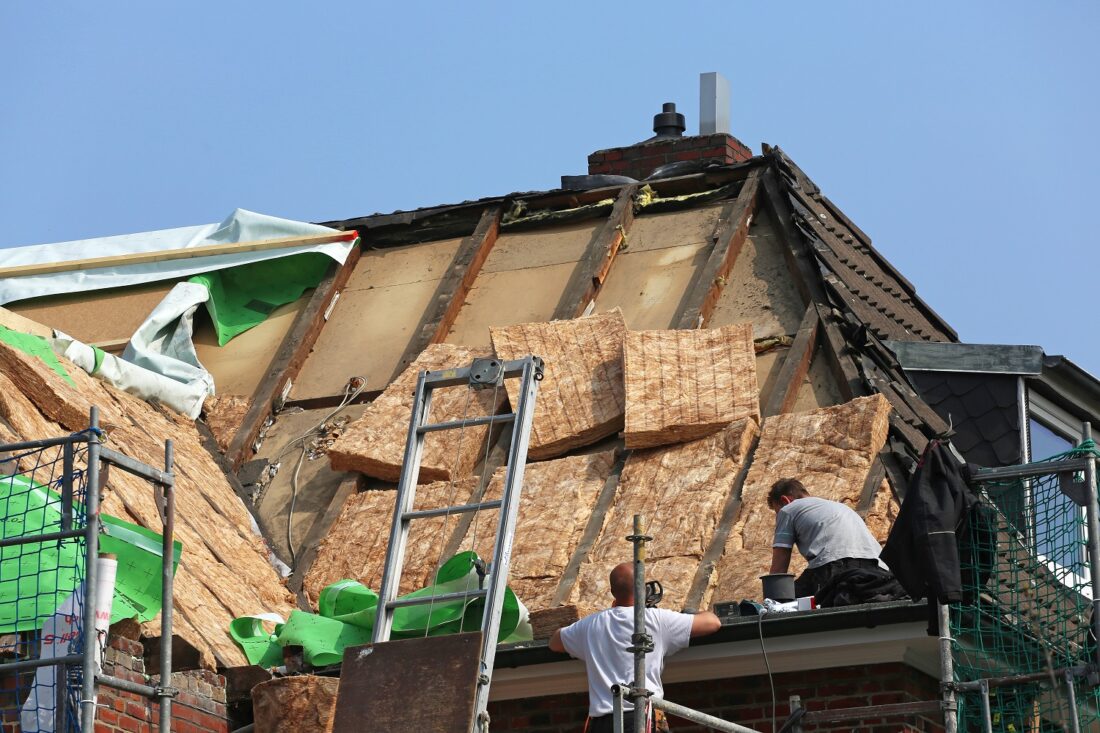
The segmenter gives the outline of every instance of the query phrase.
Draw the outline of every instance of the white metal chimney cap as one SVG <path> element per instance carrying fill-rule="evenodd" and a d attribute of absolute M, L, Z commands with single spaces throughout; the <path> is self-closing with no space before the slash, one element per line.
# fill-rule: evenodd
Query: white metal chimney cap
<path fill-rule="evenodd" d="M 700 73 L 700 98 L 699 135 L 707 135 L 721 133 L 730 134 L 730 88 L 729 81 L 721 74 L 717 72 Z"/>

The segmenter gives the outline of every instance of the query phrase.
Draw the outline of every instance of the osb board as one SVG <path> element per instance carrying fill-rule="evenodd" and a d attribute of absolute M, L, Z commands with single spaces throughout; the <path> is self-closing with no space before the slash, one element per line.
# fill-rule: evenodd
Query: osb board
<path fill-rule="evenodd" d="M 254 509 L 254 514 L 272 549 L 289 564 L 291 559 L 287 536 L 287 526 L 294 489 L 294 473 L 303 448 L 301 443 L 292 443 L 302 435 L 313 432 L 318 423 L 332 415 L 333 407 L 279 414 L 267 433 L 257 457 L 279 463 L 279 470 L 266 486 Z M 297 476 L 297 497 L 294 501 L 293 526 L 291 536 L 295 558 L 300 560 L 309 548 L 306 544 L 315 525 L 326 513 L 341 485 L 351 474 L 333 471 L 323 451 L 324 447 L 366 409 L 366 405 L 350 405 L 328 421 L 330 428 L 322 438 L 305 440 L 307 452 Z"/>
<path fill-rule="evenodd" d="M 468 294 L 447 338 L 446 342 L 482 346 L 489 346 L 489 328 L 546 320 L 551 317 L 576 265 L 602 221 L 580 223 L 566 227 L 503 234 L 499 237 Z"/>
<path fill-rule="evenodd" d="M 508 582 L 521 601 L 532 611 L 549 608 L 560 581 L 578 545 L 616 458 L 614 450 L 530 464 L 526 467 L 515 534 Z M 473 549 L 485 560 L 492 556 L 495 541 L 494 530 L 500 513 L 495 511 L 480 517 L 477 531 L 471 526 L 459 549 Z M 502 499 L 504 468 L 495 472 L 483 500 Z"/>
<path fill-rule="evenodd" d="M 382 390 L 395 375 L 402 355 L 417 331 L 441 280 L 446 274 L 462 240 L 458 238 L 409 246 L 364 251 L 321 332 L 292 389 L 292 397 L 302 399 L 342 394 L 345 385 L 351 376 L 365 376 L 370 390 Z"/>
<path fill-rule="evenodd" d="M 129 339 L 137 329 L 173 286 L 175 282 L 158 282 L 127 287 L 43 297 L 9 304 L 7 308 L 19 314 L 87 343 L 97 343 Z"/>
<path fill-rule="evenodd" d="M 224 452 L 240 427 L 251 403 L 250 398 L 242 395 L 228 394 L 221 394 L 207 398 L 203 406 L 204 419 L 211 431 L 220 449 Z"/>
<path fill-rule="evenodd" d="M 217 336 L 208 314 L 203 309 L 197 314 L 194 341 L 200 362 L 214 376 L 216 392 L 223 394 L 252 395 L 267 373 L 272 360 L 294 323 L 298 315 L 308 304 L 312 289 L 295 301 L 278 307 L 259 325 L 237 336 L 224 346 L 218 346 Z"/>
<path fill-rule="evenodd" d="M 744 323 L 753 324 L 753 339 L 795 334 L 799 328 L 805 307 L 796 288 L 768 213 L 764 207 L 758 207 L 746 240 L 734 264 L 727 282 L 722 290 L 709 323 L 713 327 Z"/>
<path fill-rule="evenodd" d="M 402 372 L 328 450 L 332 468 L 337 471 L 356 471 L 387 481 L 395 481 L 399 479 L 419 371 L 467 366 L 476 358 L 491 356 L 489 351 L 448 344 L 432 344 L 407 369 Z M 462 430 L 447 430 L 428 433 L 424 441 L 419 480 L 425 482 L 469 476 L 484 453 L 489 427 L 470 427 Z M 435 423 L 495 414 L 500 411 L 506 396 L 505 390 L 471 390 L 463 385 L 433 390 L 429 421 Z"/>
<path fill-rule="evenodd" d="M 760 411 L 752 325 L 743 324 L 713 329 L 642 331 L 629 331 L 625 336 L 623 353 L 626 403 L 624 435 L 627 449 L 646 448 L 697 439 L 715 433 L 736 420 L 749 417 L 759 422 Z"/>
<path fill-rule="evenodd" d="M 754 420 L 744 418 L 721 432 L 689 443 L 635 452 L 626 461 L 614 502 L 599 536 L 581 567 L 569 601 L 586 613 L 606 605 L 610 602 L 608 574 L 613 566 L 632 558 L 632 545 L 623 538 L 633 533 L 633 515 L 643 514 L 647 523 L 646 533 L 655 539 L 647 546 L 647 578 L 660 580 L 664 588 L 666 608 L 678 608 L 684 605 L 700 561 L 710 543 L 732 488 L 757 432 Z"/>
<path fill-rule="evenodd" d="M 686 211 L 637 217 L 630 229 L 625 247 L 621 248 L 596 300 L 595 312 L 605 312 L 620 306 L 630 328 L 638 330 L 666 329 L 674 327 L 676 314 L 697 270 L 706 263 L 712 247 L 712 237 L 722 206 L 711 206 Z"/>
<path fill-rule="evenodd" d="M 505 360 L 517 359 L 530 354 L 541 357 L 545 364 L 545 377 L 539 386 L 528 452 L 531 461 L 551 458 L 618 432 L 623 426 L 624 397 L 623 386 L 622 346 L 626 328 L 620 311 L 564 321 L 533 323 L 490 329 L 493 347 L 498 357 Z M 510 404 L 516 405 L 521 384 L 515 379 L 506 381 Z"/>
<path fill-rule="evenodd" d="M 890 405 L 880 394 L 856 399 L 842 405 L 799 413 L 790 413 L 765 419 L 759 443 L 743 488 L 740 515 L 730 533 L 723 556 L 719 563 L 716 596 L 721 599 L 753 597 L 760 589 L 756 577 L 769 569 L 770 560 L 763 560 L 754 567 L 746 567 L 747 558 L 770 558 L 770 549 L 774 536 L 775 514 L 767 505 L 767 494 L 774 482 L 782 478 L 798 478 L 813 496 L 844 502 L 855 509 L 862 493 L 871 465 L 886 439 Z M 751 579 L 755 584 L 744 585 Z"/>
<path fill-rule="evenodd" d="M 339 678 L 300 675 L 269 680 L 254 687 L 251 692 L 256 733 L 332 733 L 339 683 Z"/>
<path fill-rule="evenodd" d="M 380 587 L 397 495 L 395 491 L 372 491 L 360 492 L 348 498 L 340 515 L 327 534 L 304 581 L 303 588 L 311 604 L 316 605 L 320 592 L 328 585 L 343 579 L 356 580 L 378 592 Z M 459 522 L 460 515 L 420 518 L 411 522 L 400 588 L 402 594 L 425 587 L 432 579 L 441 561 L 443 549 Z M 469 504 L 478 479 L 465 479 L 454 483 L 443 481 L 417 486 L 413 507 L 417 510 Z"/>
<path fill-rule="evenodd" d="M 266 611 L 287 615 L 292 608 L 291 598 L 267 560 L 267 551 L 259 537 L 252 532 L 249 515 L 211 455 L 206 451 L 192 422 L 174 413 L 158 410 L 141 400 L 100 382 L 66 361 L 75 388 L 38 361 L 0 343 L 0 369 L 12 385 L 3 385 L 5 422 L 16 429 L 24 440 L 64 435 L 87 426 L 87 409 L 94 404 L 100 408 L 108 447 L 154 466 L 163 466 L 165 438 L 174 440 L 176 491 L 175 535 L 184 547 L 175 582 L 175 633 L 198 650 L 204 667 L 245 665 L 244 656 L 227 634 L 228 623 L 237 616 Z M 103 512 L 160 532 L 161 526 L 150 484 L 123 471 L 114 470 L 104 488 Z M 156 619 L 144 627 L 150 635 L 160 635 Z"/>

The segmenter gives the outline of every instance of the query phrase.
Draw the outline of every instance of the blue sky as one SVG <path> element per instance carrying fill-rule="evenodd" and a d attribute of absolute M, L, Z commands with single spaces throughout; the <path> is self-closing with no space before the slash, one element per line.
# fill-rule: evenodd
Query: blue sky
<path fill-rule="evenodd" d="M 583 173 L 588 152 L 644 139 L 662 101 L 676 101 L 696 131 L 698 73 L 719 70 L 732 81 L 732 132 L 757 152 L 762 141 L 780 145 L 874 240 L 877 247 L 915 284 L 921 296 L 970 342 L 1039 344 L 1100 376 L 1100 342 L 1096 320 L 1097 229 L 1088 218 L 1098 199 L 1100 4 L 1083 2 L 893 3 L 541 3 L 122 3 L 3 3 L 0 9 L 0 248 L 217 221 L 237 207 L 303 220 L 343 218 L 557 185 L 561 174 Z"/>

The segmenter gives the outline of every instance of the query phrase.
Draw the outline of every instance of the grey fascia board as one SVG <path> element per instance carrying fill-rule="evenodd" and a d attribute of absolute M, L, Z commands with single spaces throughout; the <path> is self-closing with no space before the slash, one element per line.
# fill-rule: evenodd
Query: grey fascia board
<path fill-rule="evenodd" d="M 900 365 L 907 371 L 923 371 L 1010 374 L 1028 376 L 1038 376 L 1042 374 L 1044 363 L 1043 349 L 1038 346 L 967 344 L 953 343 L 917 342 L 889 340 L 883 342 L 896 356 Z"/>

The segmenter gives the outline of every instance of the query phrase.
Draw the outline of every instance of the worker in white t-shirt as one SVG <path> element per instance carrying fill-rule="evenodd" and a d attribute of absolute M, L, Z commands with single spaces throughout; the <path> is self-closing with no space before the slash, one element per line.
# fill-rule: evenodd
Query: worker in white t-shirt
<path fill-rule="evenodd" d="M 632 646 L 634 593 L 634 576 L 632 563 L 622 563 L 611 570 L 610 581 L 613 603 L 611 608 L 588 616 L 567 627 L 556 630 L 549 641 L 550 650 L 567 653 L 585 662 L 589 689 L 589 718 L 586 733 L 610 733 L 612 729 L 612 702 L 611 687 L 616 684 L 629 686 L 633 681 L 634 656 L 627 648 Z M 692 615 L 654 608 L 646 608 L 646 632 L 652 637 L 654 650 L 646 655 L 646 688 L 653 696 L 664 697 L 661 675 L 666 657 L 688 646 L 690 638 L 712 634 L 719 630 L 721 623 L 714 613 L 707 611 Z M 624 731 L 633 733 L 633 716 L 624 714 Z M 634 710 L 628 699 L 623 705 L 626 710 Z"/>

